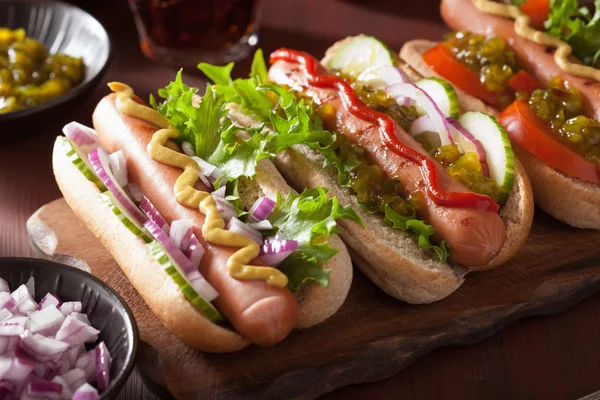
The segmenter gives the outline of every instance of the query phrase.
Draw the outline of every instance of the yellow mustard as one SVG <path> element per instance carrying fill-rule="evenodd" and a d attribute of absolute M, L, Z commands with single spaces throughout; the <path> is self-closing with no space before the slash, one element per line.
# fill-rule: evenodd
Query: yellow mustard
<path fill-rule="evenodd" d="M 573 63 L 568 60 L 568 56 L 572 54 L 572 49 L 569 44 L 546 33 L 535 30 L 530 25 L 530 19 L 519 7 L 495 2 L 488 0 L 472 0 L 475 7 L 481 12 L 515 20 L 514 28 L 517 34 L 529 40 L 542 45 L 556 48 L 554 55 L 554 59 L 556 63 L 563 71 L 579 77 L 594 79 L 600 82 L 600 70 L 589 66 Z"/>
<path fill-rule="evenodd" d="M 136 102 L 132 99 L 134 92 L 128 85 L 118 82 L 111 82 L 108 87 L 117 94 L 116 106 L 123 113 L 153 124 L 160 128 L 153 136 L 147 147 L 150 157 L 154 160 L 184 170 L 175 183 L 174 192 L 176 199 L 180 204 L 192 208 L 196 208 L 207 217 L 202 228 L 202 233 L 205 240 L 210 243 L 239 248 L 227 261 L 227 268 L 230 275 L 234 278 L 244 280 L 261 279 L 274 286 L 285 287 L 288 283 L 288 279 L 285 274 L 274 267 L 246 265 L 260 254 L 260 249 L 257 243 L 252 239 L 246 236 L 226 230 L 224 221 L 218 210 L 214 199 L 210 193 L 195 189 L 193 185 L 197 182 L 200 166 L 191 157 L 170 148 L 169 142 L 180 134 L 160 113 L 149 107 Z"/>

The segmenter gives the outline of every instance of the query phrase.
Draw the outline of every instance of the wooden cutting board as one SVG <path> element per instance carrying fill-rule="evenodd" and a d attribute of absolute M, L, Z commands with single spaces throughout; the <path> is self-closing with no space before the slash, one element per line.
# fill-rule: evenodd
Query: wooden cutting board
<path fill-rule="evenodd" d="M 514 320 L 526 316 L 555 313 L 564 310 L 600 288 L 600 232 L 573 229 L 554 220 L 538 210 L 531 234 L 524 248 L 513 260 L 498 269 L 469 275 L 465 284 L 454 294 L 435 304 L 415 306 L 403 303 L 388 296 L 357 271 L 350 293 L 344 305 L 337 314 L 323 324 L 309 330 L 293 332 L 282 344 L 268 349 L 253 347 L 228 355 L 205 354 L 188 348 L 162 326 L 125 277 L 118 266 L 95 238 L 71 211 L 62 198 L 42 207 L 28 219 L 27 227 L 31 243 L 41 256 L 76 266 L 92 273 L 116 289 L 133 310 L 139 327 L 141 340 L 149 345 L 142 347 L 137 359 L 140 371 L 152 384 L 151 389 L 169 393 L 177 399 L 310 399 L 344 385 L 384 379 L 396 373 L 427 352 L 439 346 L 473 343 L 491 335 Z"/>

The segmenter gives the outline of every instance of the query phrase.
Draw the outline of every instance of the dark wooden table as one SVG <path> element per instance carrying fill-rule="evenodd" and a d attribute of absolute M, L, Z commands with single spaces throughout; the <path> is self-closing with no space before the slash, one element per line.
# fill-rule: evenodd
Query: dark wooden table
<path fill-rule="evenodd" d="M 595 294 L 563 314 L 519 321 L 483 342 L 468 347 L 438 349 L 420 359 L 405 370 L 385 381 L 342 388 L 323 397 L 327 399 L 397 398 L 426 399 L 438 398 L 485 399 L 575 399 L 600 389 L 600 294 Z M 438 39 L 446 30 L 439 17 L 437 0 L 405 1 L 391 0 L 387 1 L 265 0 L 260 45 L 267 53 L 280 46 L 302 49 L 320 56 L 331 43 L 348 35 L 363 33 L 377 36 L 398 50 L 403 42 L 412 38 Z M 61 196 L 51 171 L 51 145 L 65 123 L 74 120 L 89 124 L 94 105 L 107 91 L 103 83 L 93 93 L 90 98 L 76 106 L 71 114 L 46 121 L 36 136 L 28 140 L 0 147 L 0 256 L 33 256 L 25 232 L 25 220 L 40 206 Z M 175 75 L 174 69 L 147 62 L 139 50 L 133 20 L 124 0 L 106 0 L 94 2 L 81 3 L 105 25 L 111 37 L 114 48 L 112 63 L 102 81 L 121 80 L 131 84 L 143 97 L 168 83 Z M 155 399 L 135 372 L 118 399 Z M 188 74 L 184 77 L 190 84 L 201 87 L 205 84 L 200 76 Z M 236 70 L 239 75 L 248 71 L 248 61 L 244 61 Z M 7 132 L 0 125 L 0 135 L 18 135 L 20 132 Z"/>

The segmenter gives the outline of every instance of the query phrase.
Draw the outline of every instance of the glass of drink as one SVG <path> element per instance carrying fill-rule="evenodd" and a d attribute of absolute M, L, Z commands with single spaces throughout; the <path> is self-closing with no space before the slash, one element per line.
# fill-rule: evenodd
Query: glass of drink
<path fill-rule="evenodd" d="M 207 62 L 213 64 L 222 64 L 246 58 L 258 41 L 257 31 L 260 18 L 260 0 L 128 0 L 134 15 L 142 51 L 150 59 L 179 67 L 195 67 L 200 62 Z"/>

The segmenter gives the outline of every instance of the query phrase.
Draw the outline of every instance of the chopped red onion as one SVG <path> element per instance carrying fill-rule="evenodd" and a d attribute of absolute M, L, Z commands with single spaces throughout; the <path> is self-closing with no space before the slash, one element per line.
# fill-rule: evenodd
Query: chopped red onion
<path fill-rule="evenodd" d="M 237 215 L 235 209 L 228 201 L 221 197 L 217 197 L 213 196 L 214 197 L 217 208 L 225 222 L 229 221 Z"/>
<path fill-rule="evenodd" d="M 17 349 L 20 342 L 20 336 L 0 336 L 0 352 L 1 354 L 5 354 L 8 352 L 13 351 Z"/>
<path fill-rule="evenodd" d="M 182 271 L 180 271 L 193 289 L 205 300 L 209 302 L 213 300 L 218 296 L 218 292 L 209 284 L 198 270 L 192 263 L 183 253 L 158 226 L 152 220 L 147 220 L 144 226 L 164 249 L 166 253 L 173 262 Z"/>
<path fill-rule="evenodd" d="M 253 228 L 260 231 L 261 230 L 271 230 L 274 228 L 269 220 L 266 219 L 258 222 L 250 223 L 248 225 Z"/>
<path fill-rule="evenodd" d="M 123 189 L 128 183 L 128 173 L 126 161 L 122 150 L 119 150 L 110 154 L 108 158 L 109 158 L 110 167 L 111 171 L 117 182 Z"/>
<path fill-rule="evenodd" d="M 0 357 L 1 363 L 4 366 L 8 364 L 8 368 L 2 374 L 2 379 L 7 380 L 21 382 L 25 380 L 35 368 L 35 364 L 25 353 L 18 351 L 13 355 L 15 356 L 4 355 Z"/>
<path fill-rule="evenodd" d="M 155 207 L 150 201 L 147 197 L 143 196 L 140 202 L 140 207 L 148 217 L 150 221 L 151 221 L 157 225 L 168 235 L 170 230 L 169 226 L 165 220 Z"/>
<path fill-rule="evenodd" d="M 56 334 L 55 339 L 67 343 L 72 346 L 76 346 L 85 343 L 95 342 L 98 338 L 98 334 L 100 331 L 69 315 L 65 319 Z"/>
<path fill-rule="evenodd" d="M 20 285 L 11 295 L 17 304 L 17 308 L 20 313 L 26 314 L 27 312 L 36 310 L 38 307 L 37 303 L 33 299 L 33 298 L 28 289 L 25 285 Z"/>
<path fill-rule="evenodd" d="M 86 314 L 78 312 L 74 312 L 70 314 L 70 316 L 86 324 L 87 325 L 91 325 L 89 319 Z"/>
<path fill-rule="evenodd" d="M 79 368 L 75 368 L 60 376 L 72 391 L 80 387 L 86 383 L 85 372 Z"/>
<path fill-rule="evenodd" d="M 95 130 L 79 123 L 73 121 L 69 123 L 63 127 L 63 132 L 65 136 L 75 143 L 80 149 L 86 153 L 86 154 L 100 146 L 97 134 Z"/>
<path fill-rule="evenodd" d="M 212 183 L 213 183 L 224 175 L 217 167 L 196 156 L 191 157 L 196 161 L 200 168 L 202 174 Z"/>
<path fill-rule="evenodd" d="M 442 145 L 454 144 L 452 133 L 450 126 L 446 119 L 446 117 L 439 108 L 437 104 L 433 100 L 425 91 L 414 84 L 410 83 L 402 83 L 400 84 L 396 84 L 386 87 L 385 92 L 398 100 L 404 100 L 405 98 L 409 98 L 415 102 L 418 106 L 422 108 L 431 119 L 435 127 L 435 132 L 439 132 Z"/>
<path fill-rule="evenodd" d="M 227 224 L 227 229 L 232 232 L 238 233 L 245 236 L 249 237 L 255 241 L 260 246 L 263 242 L 262 235 L 260 232 L 241 221 L 237 218 L 233 217 Z"/>
<path fill-rule="evenodd" d="M 1 381 L 0 384 L 0 400 L 13 400 L 16 398 L 15 395 L 15 387 L 14 383 L 5 381 Z"/>
<path fill-rule="evenodd" d="M 5 309 L 11 312 L 12 313 L 18 312 L 17 307 L 17 303 L 10 293 L 6 292 L 0 292 L 0 308 Z"/>
<path fill-rule="evenodd" d="M 46 399 L 55 400 L 60 400 L 62 396 L 62 385 L 58 383 L 48 381 L 37 378 L 30 381 L 26 388 L 26 393 L 31 396 L 36 397 L 40 397 Z"/>
<path fill-rule="evenodd" d="M 44 309 L 50 306 L 60 307 L 62 303 L 62 301 L 58 297 L 50 293 L 47 293 L 42 299 L 39 304 L 38 310 L 39 309 Z"/>
<path fill-rule="evenodd" d="M 223 186 L 213 192 L 212 195 L 215 198 L 220 198 L 225 199 L 226 195 L 226 188 L 227 187 Z"/>
<path fill-rule="evenodd" d="M 82 311 L 82 303 L 79 301 L 76 301 L 72 302 L 64 302 L 59 308 L 61 312 L 64 316 L 67 316 L 74 312 L 78 312 L 78 313 Z"/>
<path fill-rule="evenodd" d="M 65 350 L 70 346 L 67 343 L 38 334 L 32 334 L 28 331 L 26 331 L 21 334 L 21 340 L 19 344 L 19 348 L 40 362 L 53 361 L 57 361 Z"/>
<path fill-rule="evenodd" d="M 65 316 L 54 306 L 50 306 L 41 310 L 32 312 L 29 316 L 30 325 L 29 326 L 31 333 L 40 333 L 51 336 L 55 335 L 65 319 Z"/>
<path fill-rule="evenodd" d="M 95 350 L 89 350 L 91 351 L 84 352 L 79 355 L 76 361 L 75 366 L 76 368 L 84 370 L 86 375 L 86 378 L 89 382 L 92 377 L 95 382 L 96 362 L 96 357 Z"/>
<path fill-rule="evenodd" d="M 1 278 L 0 279 L 0 292 L 9 292 L 10 294 L 10 289 L 8 284 L 7 281 Z"/>
<path fill-rule="evenodd" d="M 271 266 L 275 266 L 279 264 L 293 252 L 298 249 L 299 243 L 295 240 L 265 240 L 265 242 L 261 248 L 260 258 L 266 263 Z"/>
<path fill-rule="evenodd" d="M 171 224 L 169 236 L 170 238 L 177 247 L 182 250 L 186 250 L 189 248 L 191 236 L 193 233 L 193 219 L 179 219 L 172 222 Z"/>
<path fill-rule="evenodd" d="M 143 193 L 140 186 L 134 183 L 130 182 L 129 182 L 127 186 L 130 195 L 135 201 L 139 203 L 143 197 Z"/>
<path fill-rule="evenodd" d="M 73 393 L 69 386 L 64 380 L 63 378 L 59 376 L 54 376 L 51 381 L 62 385 L 62 389 L 61 396 L 62 399 L 70 399 L 73 395 Z"/>
<path fill-rule="evenodd" d="M 87 383 L 85 383 L 76 390 L 73 395 L 72 400 L 98 400 L 99 397 L 98 392 L 95 388 Z"/>
<path fill-rule="evenodd" d="M 183 250 L 183 254 L 189 259 L 194 267 L 198 268 L 205 252 L 205 249 L 193 233 L 190 238 L 190 242 L 189 246 L 187 250 Z"/>
<path fill-rule="evenodd" d="M 256 200 L 252 206 L 249 211 L 251 220 L 252 218 L 256 222 L 261 221 L 266 219 L 270 214 L 276 206 L 276 202 L 268 198 L 263 196 Z"/>
<path fill-rule="evenodd" d="M 35 282 L 33 277 L 30 277 L 25 284 L 30 295 L 33 297 L 35 296 Z"/>
<path fill-rule="evenodd" d="M 0 309 L 0 322 L 4 321 L 12 317 L 14 315 L 7 309 Z"/>
<path fill-rule="evenodd" d="M 110 375 L 111 357 L 109 352 L 104 342 L 100 342 L 97 346 L 95 350 L 96 358 L 96 371 L 97 385 L 99 390 L 106 390 L 109 384 L 110 380 Z"/>
<path fill-rule="evenodd" d="M 213 187 L 213 186 L 211 183 L 202 172 L 198 172 L 198 174 L 197 174 L 199 178 L 208 191 L 212 191 Z M 198 188 L 202 190 L 204 189 L 200 188 Z"/>
<path fill-rule="evenodd" d="M 183 153 L 190 157 L 194 157 L 195 155 L 195 153 L 192 144 L 189 142 L 185 141 L 181 143 L 181 148 L 183 152 Z"/>
<path fill-rule="evenodd" d="M 0 322 L 0 336 L 16 336 L 21 335 L 25 331 L 26 325 L 28 322 L 28 318 L 24 316 L 14 316 L 4 321 Z"/>

